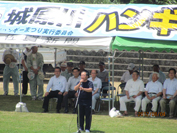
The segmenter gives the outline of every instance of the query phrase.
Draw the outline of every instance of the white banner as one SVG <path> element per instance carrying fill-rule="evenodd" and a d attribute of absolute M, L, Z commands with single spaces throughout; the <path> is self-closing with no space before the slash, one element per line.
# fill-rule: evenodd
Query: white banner
<path fill-rule="evenodd" d="M 50 37 L 42 36 L 44 37 L 38 36 L 22 35 L 4 34 L 0 34 L 0 48 L 18 48 L 20 49 L 25 47 L 38 46 L 54 48 L 63 49 L 83 50 L 87 50 L 89 51 L 93 50 L 96 51 L 101 50 L 108 51 L 111 41 L 112 37 L 101 37 L 97 38 L 91 37 Z"/>

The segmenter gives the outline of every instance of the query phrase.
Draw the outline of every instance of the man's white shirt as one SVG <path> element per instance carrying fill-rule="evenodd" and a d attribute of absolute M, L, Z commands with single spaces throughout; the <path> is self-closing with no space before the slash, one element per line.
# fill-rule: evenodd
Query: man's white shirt
<path fill-rule="evenodd" d="M 129 96 L 137 95 L 141 90 L 143 93 L 144 89 L 144 84 L 142 80 L 138 79 L 135 81 L 132 79 L 131 79 L 127 81 L 124 91 L 125 90 L 129 92 Z"/>
<path fill-rule="evenodd" d="M 102 88 L 102 84 L 101 79 L 100 79 L 97 77 L 93 80 L 91 76 L 88 80 L 92 82 L 94 87 L 93 91 L 94 93 L 96 89 L 99 88 L 98 92 L 96 93 L 100 93 L 100 89 Z"/>
<path fill-rule="evenodd" d="M 159 82 L 158 80 L 154 82 L 152 81 L 151 81 L 147 83 L 145 91 L 147 91 L 149 93 L 154 93 L 159 94 L 157 93 L 162 92 L 163 87 L 161 82 Z"/>
<path fill-rule="evenodd" d="M 60 75 L 58 78 L 55 76 L 52 77 L 49 82 L 47 86 L 46 92 L 49 92 L 51 88 L 51 91 L 55 91 L 58 90 L 63 93 L 65 90 L 67 83 L 66 78 L 65 77 Z"/>
<path fill-rule="evenodd" d="M 172 79 L 166 79 L 163 86 L 163 89 L 166 89 L 166 94 L 173 95 L 174 95 L 175 91 L 176 93 L 177 87 L 177 80 L 175 77 L 174 79 L 170 80 Z"/>
<path fill-rule="evenodd" d="M 79 75 L 76 79 L 73 75 L 72 77 L 70 77 L 66 86 L 66 87 L 65 91 L 68 92 L 69 90 L 74 91 L 74 88 L 79 81 L 80 81 L 81 77 Z"/>

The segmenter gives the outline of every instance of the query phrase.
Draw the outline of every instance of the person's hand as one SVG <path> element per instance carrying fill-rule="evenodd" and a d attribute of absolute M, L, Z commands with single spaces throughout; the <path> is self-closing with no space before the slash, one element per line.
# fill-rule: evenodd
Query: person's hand
<path fill-rule="evenodd" d="M 68 93 L 69 92 L 64 92 L 63 96 L 67 95 Z"/>
<path fill-rule="evenodd" d="M 167 97 L 165 96 L 163 96 L 163 99 L 167 99 Z"/>
<path fill-rule="evenodd" d="M 80 90 L 84 90 L 84 88 L 83 87 L 79 87 Z"/>
<path fill-rule="evenodd" d="M 94 93 L 93 93 L 92 96 L 96 94 Z"/>
<path fill-rule="evenodd" d="M 150 100 L 151 100 L 151 98 L 148 94 L 147 98 Z"/>
<path fill-rule="evenodd" d="M 127 95 L 127 99 L 130 99 L 129 95 L 128 97 Z"/>
<path fill-rule="evenodd" d="M 25 67 L 25 71 L 28 71 L 27 67 Z"/>
<path fill-rule="evenodd" d="M 46 92 L 45 95 L 45 97 L 49 95 L 49 92 Z"/>
<path fill-rule="evenodd" d="M 81 83 L 85 80 L 81 79 L 80 82 Z"/>
<path fill-rule="evenodd" d="M 134 95 L 133 98 L 136 98 L 137 96 L 138 95 Z"/>
<path fill-rule="evenodd" d="M 169 100 L 173 99 L 173 97 L 172 95 L 169 99 L 171 99 Z"/>
<path fill-rule="evenodd" d="M 33 72 L 37 75 L 38 74 L 38 70 L 36 69 L 34 69 Z"/>
<path fill-rule="evenodd" d="M 75 97 L 78 97 L 78 93 L 75 93 Z"/>
<path fill-rule="evenodd" d="M 12 62 L 17 62 L 17 60 L 15 59 L 11 59 Z"/>
<path fill-rule="evenodd" d="M 151 99 L 152 100 L 156 98 L 155 96 L 152 96 Z"/>
<path fill-rule="evenodd" d="M 60 95 L 62 95 L 62 92 L 57 93 Z"/>

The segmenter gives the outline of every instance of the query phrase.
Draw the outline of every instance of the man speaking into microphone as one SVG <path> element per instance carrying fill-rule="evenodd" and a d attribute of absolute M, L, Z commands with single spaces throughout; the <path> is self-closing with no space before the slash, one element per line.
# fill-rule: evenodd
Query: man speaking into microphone
<path fill-rule="evenodd" d="M 82 131 L 84 131 L 84 115 L 86 115 L 86 121 L 85 132 L 90 132 L 91 122 L 92 116 L 91 112 L 92 102 L 92 97 L 93 83 L 91 81 L 87 80 L 89 75 L 88 74 L 87 72 L 83 71 L 81 74 L 81 79 L 74 88 L 76 92 L 78 90 L 81 92 L 78 95 L 78 100 L 79 114 L 80 128 L 79 130 Z"/>

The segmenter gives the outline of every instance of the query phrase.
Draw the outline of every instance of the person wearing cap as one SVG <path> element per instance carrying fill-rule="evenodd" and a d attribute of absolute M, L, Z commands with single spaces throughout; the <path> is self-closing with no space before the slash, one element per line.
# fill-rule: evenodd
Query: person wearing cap
<path fill-rule="evenodd" d="M 132 63 L 130 63 L 127 68 L 127 71 L 122 75 L 121 79 L 121 83 L 125 83 L 130 79 L 132 79 L 132 74 L 135 69 L 135 65 Z"/>
<path fill-rule="evenodd" d="M 145 93 L 146 97 L 142 99 L 142 107 L 143 117 L 146 113 L 145 114 L 146 110 L 146 107 L 148 103 L 152 102 L 152 104 L 151 113 L 148 114 L 152 117 L 154 117 L 154 114 L 157 110 L 158 105 L 158 101 L 161 99 L 162 89 L 162 83 L 158 81 L 159 75 L 159 73 L 155 72 L 153 72 L 152 79 L 152 81 L 148 82 L 145 89 Z"/>
<path fill-rule="evenodd" d="M 4 95 L 8 95 L 8 88 L 10 77 L 11 75 L 12 77 L 12 78 L 14 86 L 14 95 L 17 96 L 18 94 L 18 84 L 19 80 L 18 69 L 16 65 L 18 58 L 19 60 L 19 55 L 17 51 L 12 49 L 13 48 L 8 48 L 10 49 L 5 50 L 3 54 L 2 59 L 4 61 L 5 65 L 5 67 L 3 71 L 3 83 Z"/>
<path fill-rule="evenodd" d="M 66 67 L 67 69 L 67 64 L 64 62 L 62 62 L 60 66 L 61 70 L 61 75 L 64 71 L 65 73 Z"/>
<path fill-rule="evenodd" d="M 22 55 L 22 59 L 23 71 L 23 75 L 22 90 L 22 96 L 25 96 L 27 93 L 28 88 L 28 84 L 29 80 L 27 75 L 28 75 L 27 60 L 27 56 L 31 54 L 32 50 L 31 52 L 31 49 L 30 49 L 26 47 L 26 48 Z"/>
<path fill-rule="evenodd" d="M 80 74 L 79 74 L 80 76 L 83 71 L 87 72 L 88 76 L 91 75 L 89 73 L 85 68 L 85 61 L 81 61 L 79 62 Z"/>
<path fill-rule="evenodd" d="M 72 70 L 73 74 L 73 76 L 69 78 L 68 82 L 66 86 L 65 93 L 63 94 L 64 98 L 65 108 L 65 113 L 68 113 L 69 112 L 68 107 L 68 99 L 71 98 L 75 98 L 74 103 L 75 106 L 76 96 L 76 90 L 75 92 L 74 88 L 77 82 L 79 82 L 81 78 L 79 75 L 79 71 L 81 71 L 77 68 L 73 68 Z M 73 113 L 77 112 L 76 111 L 74 107 Z"/>
<path fill-rule="evenodd" d="M 166 79 L 166 78 L 165 74 L 161 71 L 160 72 L 160 68 L 159 65 L 155 64 L 153 66 L 153 71 L 159 73 L 159 77 L 158 81 L 162 83 L 163 84 Z M 152 74 L 154 73 L 151 73 L 149 77 L 149 81 L 152 81 Z"/>
<path fill-rule="evenodd" d="M 101 79 L 102 82 L 108 82 L 108 72 L 105 68 L 105 63 L 101 61 L 99 63 L 99 70 L 100 70 L 97 75 L 97 77 Z"/>
<path fill-rule="evenodd" d="M 49 102 L 50 99 L 56 97 L 58 98 L 57 103 L 56 109 L 56 113 L 60 113 L 61 105 L 63 97 L 63 94 L 65 90 L 67 82 L 65 77 L 61 75 L 61 68 L 57 67 L 56 67 L 54 71 L 54 73 L 55 75 L 50 79 L 48 84 L 47 87 L 44 99 L 43 105 L 44 111 L 43 111 L 44 113 L 48 112 L 48 108 Z M 50 90 L 51 88 L 51 92 Z"/>
<path fill-rule="evenodd" d="M 32 52 L 27 58 L 27 62 L 28 74 L 33 72 L 34 76 L 31 80 L 29 77 L 30 88 L 32 99 L 32 100 L 36 100 L 38 97 L 38 100 L 43 100 L 43 77 L 45 76 L 40 76 L 43 72 L 43 67 L 44 63 L 43 56 L 42 54 L 38 52 L 38 47 L 34 46 L 31 48 Z M 37 92 L 37 85 L 38 87 L 38 95 Z"/>
<path fill-rule="evenodd" d="M 92 95 L 92 114 L 96 113 L 95 112 L 95 109 L 96 101 L 100 96 L 100 89 L 102 88 L 102 84 L 101 79 L 100 80 L 97 76 L 98 72 L 97 70 L 92 70 L 91 72 L 91 76 L 88 80 L 92 82 L 93 84 L 94 90 L 93 88 Z"/>
<path fill-rule="evenodd" d="M 129 79 L 127 82 L 125 87 L 126 95 L 122 97 L 120 97 L 120 111 L 124 111 L 123 115 L 128 115 L 127 109 L 126 106 L 126 102 L 135 101 L 135 106 L 134 108 L 135 112 L 135 116 L 138 116 L 138 112 L 140 108 L 141 104 L 142 94 L 143 91 L 144 93 L 144 85 L 143 81 L 138 78 L 139 76 L 139 72 L 137 71 L 133 71 L 132 75 L 132 79 Z"/>
<path fill-rule="evenodd" d="M 68 62 L 67 65 L 67 69 L 63 72 L 60 74 L 63 76 L 67 79 L 67 82 L 71 76 L 73 76 L 72 70 L 73 66 L 73 62 Z"/>

